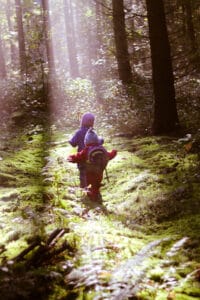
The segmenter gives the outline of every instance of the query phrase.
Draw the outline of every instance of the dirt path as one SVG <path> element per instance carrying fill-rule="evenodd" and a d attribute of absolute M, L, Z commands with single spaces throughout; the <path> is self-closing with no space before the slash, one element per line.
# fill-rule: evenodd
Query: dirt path
<path fill-rule="evenodd" d="M 24 145 L 15 155 L 11 153 L 3 158 L 0 177 L 4 179 L 0 198 L 1 232 L 4 237 L 1 241 L 1 290 L 5 299 L 15 299 L 16 294 L 22 299 L 89 299 L 111 299 L 115 300 L 136 299 L 187 299 L 200 299 L 199 270 L 199 215 L 196 196 L 199 192 L 194 155 L 179 156 L 183 152 L 177 153 L 177 146 L 173 141 L 164 139 L 160 141 L 152 137 L 135 140 L 114 139 L 112 144 L 107 144 L 108 148 L 117 147 L 119 156 L 108 166 L 110 183 L 106 182 L 102 189 L 103 204 L 91 202 L 78 187 L 78 173 L 75 165 L 68 163 L 65 157 L 74 150 L 67 143 L 68 136 L 58 133 L 51 142 L 47 141 L 48 150 L 41 160 L 41 154 L 45 143 L 38 132 L 34 137 L 28 137 Z M 31 253 L 24 256 L 22 261 L 26 279 L 26 288 L 19 283 L 25 278 L 18 273 L 18 267 L 13 268 L 13 258 L 36 241 L 31 239 L 37 234 L 42 240 L 39 247 L 46 244 L 46 239 L 58 228 L 65 228 L 63 235 L 54 242 L 55 250 L 45 247 L 44 263 L 40 258 L 39 263 L 34 256 L 35 267 L 30 270 L 25 263 Z M 17 273 L 19 279 L 5 298 L 6 285 L 12 282 Z M 43 279 L 43 288 L 39 290 L 39 282 Z M 5 254 L 9 262 L 3 263 Z M 33 157 L 35 163 L 29 163 Z M 33 290 L 33 281 L 37 289 Z M 184 215 L 181 209 L 184 205 Z M 37 247 L 32 249 L 37 253 Z"/>
<path fill-rule="evenodd" d="M 158 175 L 153 174 L 150 169 L 144 171 L 143 169 L 149 161 L 141 160 L 141 156 L 145 156 L 147 153 L 140 149 L 141 139 L 136 147 L 139 155 L 133 155 L 127 150 L 119 151 L 117 161 L 108 168 L 111 183 L 108 184 L 104 179 L 105 186 L 102 190 L 103 204 L 93 203 L 79 190 L 76 167 L 66 162 L 66 157 L 72 150 L 69 146 L 65 145 L 57 148 L 53 153 L 58 160 L 62 161 L 64 170 L 68 170 L 67 175 L 64 176 L 69 185 L 67 198 L 71 197 L 70 202 L 73 208 L 72 215 L 69 220 L 69 225 L 71 229 L 79 238 L 78 253 L 76 259 L 76 267 L 66 277 L 66 283 L 73 286 L 73 288 L 83 291 L 89 296 L 92 292 L 94 299 L 127 299 L 140 294 L 144 297 L 155 299 L 161 294 L 164 300 L 173 293 L 178 295 L 182 292 L 181 288 L 183 279 L 180 274 L 184 270 L 187 265 L 194 264 L 190 261 L 189 254 L 191 245 L 194 241 L 176 230 L 166 233 L 162 229 L 158 235 L 155 229 L 157 225 L 151 230 L 144 228 L 143 224 L 134 221 L 134 213 L 138 216 L 136 211 L 130 216 L 131 206 L 135 203 L 130 203 L 131 195 L 137 206 L 138 194 L 134 194 L 135 190 L 143 188 L 153 189 L 154 181 L 158 182 L 164 179 L 159 179 Z M 148 152 L 162 151 L 163 144 L 158 150 L 158 143 L 152 141 L 147 143 L 145 140 L 144 145 L 149 143 L 152 149 Z M 130 180 L 129 174 L 133 171 L 133 169 L 139 168 L 139 172 Z M 190 296 L 200 296 L 197 283 L 197 292 L 190 292 Z M 123 194 L 119 188 L 124 184 Z M 117 176 L 118 172 L 121 172 L 121 177 Z M 126 172 L 122 171 L 125 164 Z M 127 177 L 127 183 L 123 182 Z M 195 268 L 198 270 L 198 263 Z M 64 157 L 62 154 L 64 149 Z M 121 185 L 117 185 L 120 181 Z M 182 187 L 185 193 L 185 188 Z M 111 190 L 109 186 L 113 187 Z"/>

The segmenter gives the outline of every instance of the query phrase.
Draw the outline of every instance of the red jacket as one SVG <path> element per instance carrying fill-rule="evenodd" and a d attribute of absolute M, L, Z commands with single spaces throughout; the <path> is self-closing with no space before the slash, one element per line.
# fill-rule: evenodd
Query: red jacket
<path fill-rule="evenodd" d="M 68 159 L 69 162 L 76 163 L 86 162 L 87 161 L 89 146 L 92 146 L 92 144 L 90 144 L 81 151 L 76 154 L 72 155 L 69 156 Z M 108 159 L 110 160 L 114 158 L 116 156 L 117 152 L 116 150 L 113 150 L 110 152 L 107 151 Z"/>

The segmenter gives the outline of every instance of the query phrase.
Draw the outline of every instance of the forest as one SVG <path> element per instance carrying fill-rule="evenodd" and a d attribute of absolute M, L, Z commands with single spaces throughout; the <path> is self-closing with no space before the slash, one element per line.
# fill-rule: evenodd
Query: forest
<path fill-rule="evenodd" d="M 0 0 L 0 192 L 0 298 L 6 300 L 161 300 L 200 300 L 200 76 L 200 0 L 20 0 Z M 73 159 L 77 154 L 77 144 L 71 143 L 72 137 L 83 124 L 83 117 L 86 112 L 94 116 L 94 129 L 108 151 L 116 151 L 116 157 L 107 164 L 100 187 L 100 198 L 90 198 L 84 185 L 80 187 L 79 168 Z"/>

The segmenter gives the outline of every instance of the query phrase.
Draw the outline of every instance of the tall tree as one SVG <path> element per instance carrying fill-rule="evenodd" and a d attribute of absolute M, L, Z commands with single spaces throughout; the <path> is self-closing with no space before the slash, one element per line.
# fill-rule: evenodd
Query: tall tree
<path fill-rule="evenodd" d="M 12 19 L 11 12 L 11 5 L 10 0 L 7 0 L 6 9 L 6 15 L 8 27 L 9 33 L 13 32 L 13 27 L 11 19 Z M 11 62 L 14 67 L 16 64 L 16 56 L 17 58 L 16 51 L 16 47 L 12 38 L 11 37 L 9 41 L 10 43 Z"/>
<path fill-rule="evenodd" d="M 55 64 L 53 50 L 51 36 L 51 27 L 50 20 L 49 9 L 48 0 L 42 0 L 43 15 L 44 27 L 44 33 L 46 46 L 47 58 L 49 71 L 50 79 L 55 73 Z"/>
<path fill-rule="evenodd" d="M 0 79 L 6 79 L 7 74 L 6 73 L 6 66 L 5 61 L 3 48 L 2 43 L 1 37 L 0 39 Z"/>
<path fill-rule="evenodd" d="M 94 43 L 95 47 L 95 60 L 96 62 L 93 67 L 94 72 L 92 73 L 94 74 L 92 77 L 95 90 L 96 96 L 97 101 L 100 102 L 102 97 L 101 92 L 101 81 L 105 74 L 104 75 L 103 69 L 104 59 L 103 42 L 103 38 L 102 33 L 104 29 L 103 24 L 104 21 L 103 16 L 102 9 L 102 5 L 99 1 L 95 1 L 94 3 L 95 7 L 94 9 L 95 13 L 95 27 L 96 27 Z"/>
<path fill-rule="evenodd" d="M 95 11 L 96 27 L 96 37 L 97 35 L 96 44 L 96 57 L 98 57 L 98 55 L 100 51 L 99 51 L 103 41 L 102 40 L 102 35 L 101 35 L 103 27 L 102 29 L 102 13 L 101 8 L 102 10 L 101 4 L 97 1 L 95 1 Z"/>
<path fill-rule="evenodd" d="M 153 130 L 155 134 L 159 134 L 168 133 L 176 129 L 177 125 L 179 122 L 177 112 L 175 95 L 174 80 L 173 72 L 170 49 L 165 16 L 163 0 L 146 0 L 147 10 L 149 29 L 149 34 L 151 51 L 152 67 L 153 86 L 154 94 L 154 115 Z"/>
<path fill-rule="evenodd" d="M 21 73 L 23 76 L 26 72 L 26 57 L 25 40 L 23 26 L 23 16 L 22 11 L 21 0 L 15 0 L 16 13 L 17 21 L 18 40 L 19 48 L 19 53 L 20 67 Z"/>
<path fill-rule="evenodd" d="M 196 66 L 199 66 L 199 58 L 198 45 L 195 30 L 193 19 L 193 8 L 191 0 L 182 0 L 183 2 L 182 1 L 183 10 L 185 14 L 185 19 L 184 21 L 185 25 L 185 29 L 186 37 L 189 42 L 190 49 L 191 53 L 190 60 L 193 64 L 194 62 Z"/>
<path fill-rule="evenodd" d="M 70 74 L 72 78 L 80 77 L 79 76 L 79 70 L 78 66 L 77 53 L 75 39 L 74 25 L 73 12 L 71 2 L 70 0 L 64 0 L 64 7 L 65 23 L 66 31 L 67 43 L 69 58 Z"/>
<path fill-rule="evenodd" d="M 87 43 L 88 62 L 88 73 L 91 78 L 93 78 L 94 74 L 93 62 L 96 60 L 97 44 L 96 46 L 97 34 L 95 28 L 95 24 L 96 20 L 94 19 L 95 15 L 95 5 L 93 0 L 87 0 L 86 5 L 87 5 L 85 13 L 86 32 L 88 44 Z M 94 30 L 91 30 L 91 23 L 93 27 L 94 25 Z"/>
<path fill-rule="evenodd" d="M 123 0 L 112 0 L 112 4 L 113 20 L 114 33 L 116 49 L 116 54 L 118 66 L 119 77 L 120 79 L 124 84 L 128 84 L 132 82 L 132 75 L 130 63 L 129 59 L 128 46 L 126 34 L 125 23 L 124 4 Z"/>
<path fill-rule="evenodd" d="M 188 1 L 183 0 L 183 4 L 182 2 L 184 13 L 185 11 L 185 20 L 186 34 L 188 35 L 188 39 L 190 40 L 191 49 L 192 51 L 196 51 L 197 45 L 195 34 L 194 26 L 193 22 L 192 11 L 192 5 L 191 0 L 186 0 Z"/>
<path fill-rule="evenodd" d="M 43 22 L 44 40 L 46 47 L 46 51 L 48 67 L 48 71 L 47 78 L 44 71 L 43 65 L 41 65 L 41 68 L 43 80 L 43 94 L 42 101 L 43 99 L 43 104 L 47 112 L 47 117 L 49 122 L 50 112 L 55 108 L 53 107 L 54 101 L 54 94 L 56 90 L 57 83 L 56 78 L 56 72 L 54 56 L 53 49 L 52 40 L 51 25 L 50 20 L 49 5 L 49 1 L 47 0 L 41 0 L 43 15 Z"/>

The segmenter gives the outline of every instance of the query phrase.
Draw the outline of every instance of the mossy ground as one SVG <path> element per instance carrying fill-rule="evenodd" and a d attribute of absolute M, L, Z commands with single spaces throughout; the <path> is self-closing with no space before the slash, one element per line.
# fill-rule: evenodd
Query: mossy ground
<path fill-rule="evenodd" d="M 108 150 L 117 149 L 119 155 L 108 164 L 108 179 L 104 176 L 102 191 L 102 204 L 90 201 L 79 187 L 78 171 L 75 164 L 68 163 L 66 157 L 75 151 L 67 142 L 70 133 L 53 132 L 50 140 L 41 130 L 19 137 L 11 142 L 10 148 L 2 153 L 0 177 L 2 185 L 0 197 L 1 233 L 1 264 L 0 273 L 2 294 L 6 288 L 5 278 L 16 276 L 18 267 L 9 269 L 7 261 L 13 266 L 15 258 L 37 235 L 45 239 L 56 228 L 68 228 L 69 231 L 65 238 L 75 248 L 75 254 L 64 253 L 60 258 L 50 262 L 46 267 L 42 265 L 18 277 L 15 288 L 11 288 L 8 299 L 14 299 L 15 293 L 23 299 L 56 299 L 131 299 L 134 294 L 137 299 L 159 300 L 166 299 L 200 299 L 200 204 L 200 176 L 198 155 L 189 151 L 173 137 L 137 137 L 133 138 L 113 137 L 111 142 L 105 135 L 105 145 Z M 39 292 L 33 294 L 33 281 Z M 26 289 L 19 283 L 26 278 Z M 39 281 L 43 280 L 43 288 L 39 287 Z"/>

